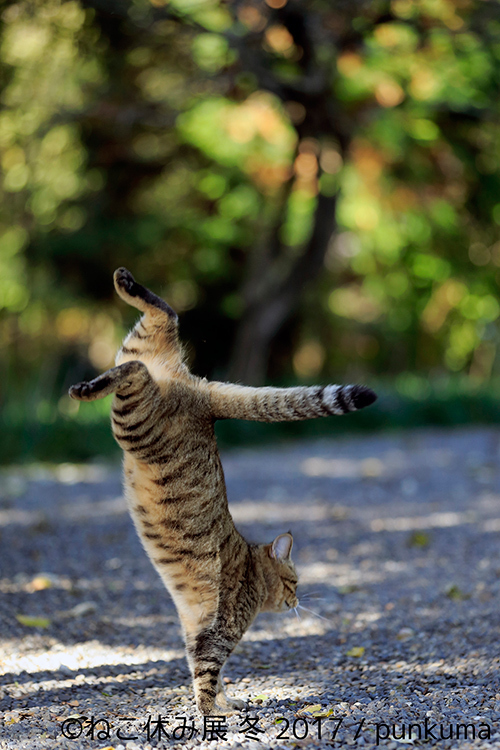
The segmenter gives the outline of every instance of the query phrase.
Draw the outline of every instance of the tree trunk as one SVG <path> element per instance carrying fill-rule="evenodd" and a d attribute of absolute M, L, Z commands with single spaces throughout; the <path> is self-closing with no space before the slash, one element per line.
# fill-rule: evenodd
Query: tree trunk
<path fill-rule="evenodd" d="M 316 278 L 321 271 L 329 242 L 336 226 L 336 196 L 325 196 L 320 193 L 318 197 L 312 234 L 302 253 L 297 257 L 289 260 L 287 269 L 283 271 L 286 261 L 286 249 L 281 247 L 279 252 L 260 252 L 260 263 L 252 259 L 253 271 L 243 289 L 245 308 L 237 332 L 228 377 L 233 381 L 253 385 L 265 382 L 271 342 L 296 306 L 307 283 Z M 279 244 L 277 238 L 281 222 L 274 230 L 272 242 Z"/>

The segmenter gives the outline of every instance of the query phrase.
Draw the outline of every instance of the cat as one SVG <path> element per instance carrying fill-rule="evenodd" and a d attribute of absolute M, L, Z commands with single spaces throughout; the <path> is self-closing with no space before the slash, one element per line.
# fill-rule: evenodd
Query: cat
<path fill-rule="evenodd" d="M 91 381 L 72 386 L 68 392 L 73 399 L 88 401 L 114 394 L 111 416 L 113 435 L 124 451 L 124 479 L 125 493 L 138 534 L 150 558 L 174 600 L 181 623 L 192 677 L 197 708 L 202 715 L 225 714 L 246 706 L 245 702 L 227 698 L 221 677 L 222 666 L 260 611 L 287 612 L 298 606 L 296 591 L 298 578 L 291 556 L 293 540 L 290 532 L 281 534 L 268 544 L 249 544 L 236 529 L 228 508 L 225 483 L 214 432 L 214 420 L 232 418 L 269 422 L 297 420 L 350 412 L 368 406 L 377 398 L 370 389 L 357 385 L 278 388 L 266 387 L 257 388 L 204 380 L 189 373 L 178 337 L 178 316 L 166 302 L 136 282 L 130 272 L 120 267 L 114 274 L 114 284 L 120 298 L 143 313 L 116 356 L 116 366 Z"/>

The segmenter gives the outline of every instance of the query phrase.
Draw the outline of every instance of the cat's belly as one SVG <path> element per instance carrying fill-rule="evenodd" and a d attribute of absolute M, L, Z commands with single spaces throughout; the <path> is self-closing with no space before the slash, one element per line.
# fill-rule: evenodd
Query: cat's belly
<path fill-rule="evenodd" d="M 195 493 L 187 494 L 178 502 L 165 502 L 165 487 L 161 493 L 151 480 L 150 474 L 134 461 L 125 458 L 125 493 L 133 520 L 143 546 L 173 599 L 184 627 L 188 631 L 210 621 L 217 611 L 220 574 L 220 557 L 218 549 L 218 541 L 225 526 L 225 516 L 217 502 L 217 494 L 204 513 L 200 512 L 200 504 L 205 504 L 205 498 Z M 173 494 L 176 501 L 179 494 Z"/>

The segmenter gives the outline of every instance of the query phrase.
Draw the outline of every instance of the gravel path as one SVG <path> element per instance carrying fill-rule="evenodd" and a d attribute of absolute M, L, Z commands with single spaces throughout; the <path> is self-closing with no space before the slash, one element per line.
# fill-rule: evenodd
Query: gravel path
<path fill-rule="evenodd" d="M 0 646 L 0 750 L 59 748 L 128 749 L 214 747 L 400 747 L 404 744 L 482 749 L 500 747 L 499 615 L 500 575 L 500 431 L 492 428 L 447 432 L 430 431 L 303 443 L 229 453 L 223 457 L 235 523 L 249 540 L 263 541 L 291 528 L 295 539 L 294 556 L 300 575 L 301 605 L 320 614 L 261 615 L 231 658 L 226 673 L 228 692 L 251 701 L 248 711 L 220 721 L 202 721 L 196 714 L 175 609 L 136 537 L 121 494 L 118 468 L 67 465 L 4 471 L 0 486 Z"/>

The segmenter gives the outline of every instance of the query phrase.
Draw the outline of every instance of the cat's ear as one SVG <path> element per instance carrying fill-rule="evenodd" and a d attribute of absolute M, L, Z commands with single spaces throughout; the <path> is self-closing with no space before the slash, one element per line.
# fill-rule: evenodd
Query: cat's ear
<path fill-rule="evenodd" d="M 292 534 L 288 532 L 277 536 L 270 548 L 269 554 L 273 559 L 282 560 L 286 560 L 290 559 L 293 542 Z"/>

